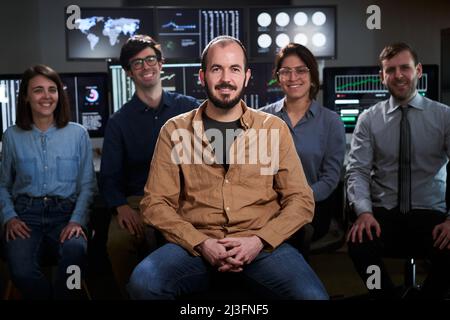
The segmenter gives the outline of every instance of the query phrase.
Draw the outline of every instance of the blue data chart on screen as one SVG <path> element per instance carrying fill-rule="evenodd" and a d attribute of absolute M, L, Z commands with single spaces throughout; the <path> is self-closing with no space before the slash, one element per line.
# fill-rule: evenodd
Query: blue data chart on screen
<path fill-rule="evenodd" d="M 163 55 L 166 59 L 170 60 L 175 59 L 179 61 L 191 60 L 192 61 L 199 61 L 201 53 L 207 44 L 214 38 L 220 35 L 229 35 L 244 41 L 243 28 L 243 9 L 220 9 L 216 8 L 212 9 L 184 8 L 158 8 L 156 14 L 158 39 L 162 47 Z"/>

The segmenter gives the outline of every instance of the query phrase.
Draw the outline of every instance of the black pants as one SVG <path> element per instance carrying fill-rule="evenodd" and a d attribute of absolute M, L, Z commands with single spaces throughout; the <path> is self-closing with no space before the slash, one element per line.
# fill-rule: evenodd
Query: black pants
<path fill-rule="evenodd" d="M 441 250 L 433 247 L 432 231 L 435 226 L 445 221 L 446 217 L 442 212 L 427 210 L 413 210 L 407 215 L 400 214 L 397 208 L 390 210 L 382 208 L 374 208 L 373 213 L 381 228 L 381 235 L 378 239 L 373 228 L 372 233 L 374 240 L 370 241 L 364 233 L 363 243 L 348 243 L 349 254 L 353 261 L 355 267 L 365 284 L 371 273 L 367 273 L 368 266 L 373 265 L 379 266 L 381 271 L 381 289 L 373 289 L 368 291 L 376 298 L 395 298 L 394 285 L 391 280 L 382 261 L 382 257 L 396 257 L 403 258 L 414 257 L 431 259 L 431 270 L 422 287 L 421 294 L 423 298 L 442 299 L 448 292 L 450 285 L 450 250 L 446 249 Z"/>

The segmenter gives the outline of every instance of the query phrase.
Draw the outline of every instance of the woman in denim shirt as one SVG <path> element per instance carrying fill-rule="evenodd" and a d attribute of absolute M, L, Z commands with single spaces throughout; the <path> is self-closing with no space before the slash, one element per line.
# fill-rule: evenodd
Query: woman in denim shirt
<path fill-rule="evenodd" d="M 74 298 L 79 296 L 79 290 L 70 290 L 65 282 L 72 283 L 67 279 L 74 273 L 67 267 L 74 265 L 79 266 L 83 277 L 86 256 L 87 242 L 85 229 L 88 218 L 88 207 L 92 200 L 96 186 L 92 155 L 92 150 L 88 134 L 84 127 L 75 123 L 69 122 L 70 112 L 68 101 L 58 74 L 48 66 L 39 65 L 26 69 L 21 82 L 19 92 L 16 125 L 9 127 L 3 135 L 2 156 L 0 175 L 0 197 L 1 219 L 4 230 L 3 238 L 6 256 L 13 282 L 26 299 Z M 58 261 L 58 269 L 54 288 L 42 273 L 40 265 L 43 257 L 50 257 Z"/>

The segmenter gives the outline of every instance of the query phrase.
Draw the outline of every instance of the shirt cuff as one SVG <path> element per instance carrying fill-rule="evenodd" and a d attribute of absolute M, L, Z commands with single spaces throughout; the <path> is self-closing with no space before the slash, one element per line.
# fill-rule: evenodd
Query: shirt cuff
<path fill-rule="evenodd" d="M 372 209 L 372 205 L 371 201 L 367 199 L 365 199 L 355 202 L 354 203 L 354 210 L 357 216 L 365 212 L 373 212 Z"/>

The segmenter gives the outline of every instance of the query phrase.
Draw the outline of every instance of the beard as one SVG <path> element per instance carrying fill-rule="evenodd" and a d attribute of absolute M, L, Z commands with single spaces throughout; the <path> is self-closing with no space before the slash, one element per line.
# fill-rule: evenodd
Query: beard
<path fill-rule="evenodd" d="M 242 98 L 244 94 L 244 85 L 242 87 L 237 93 L 236 97 L 230 100 L 230 95 L 226 95 L 225 98 L 221 98 L 214 95 L 214 94 L 210 89 L 207 81 L 205 78 L 205 84 L 204 89 L 209 100 L 217 107 L 223 109 L 230 109 L 234 107 Z M 237 90 L 237 87 L 225 82 L 221 82 L 215 86 L 215 89 L 227 88 L 233 90 Z M 244 84 L 246 79 L 244 77 Z"/>
<path fill-rule="evenodd" d="M 418 80 L 417 76 L 416 78 L 415 76 L 409 84 L 409 86 L 408 90 L 405 91 L 407 92 L 400 94 L 398 93 L 393 86 L 387 86 L 389 93 L 398 101 L 405 101 L 410 99 L 416 90 Z"/>

